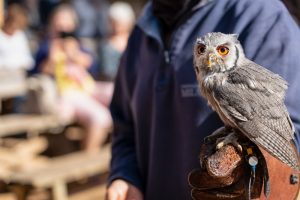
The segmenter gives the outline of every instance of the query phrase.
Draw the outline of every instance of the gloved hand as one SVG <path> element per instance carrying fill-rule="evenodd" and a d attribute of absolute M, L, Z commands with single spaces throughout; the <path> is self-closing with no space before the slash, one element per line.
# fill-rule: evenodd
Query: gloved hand
<path fill-rule="evenodd" d="M 207 141 L 201 146 L 200 157 L 200 168 L 192 171 L 189 176 L 189 182 L 192 189 L 191 194 L 194 200 L 243 200 L 249 199 L 249 191 L 251 191 L 251 199 L 263 199 L 280 200 L 278 199 L 293 200 L 296 198 L 299 188 L 299 182 L 296 181 L 299 179 L 299 174 L 295 172 L 289 167 L 255 146 L 254 148 L 257 154 L 260 154 L 262 158 L 258 159 L 258 163 L 255 169 L 255 175 L 254 182 L 250 190 L 248 189 L 249 185 L 249 178 L 251 174 L 251 168 L 248 162 L 248 158 L 246 154 L 241 152 L 232 145 L 227 145 L 216 151 L 215 148 L 215 141 Z M 264 192 L 268 194 L 268 188 L 264 188 L 264 178 L 266 174 L 265 170 L 268 169 L 270 188 L 270 193 L 268 198 L 265 197 Z M 261 159 L 265 160 L 267 164 L 264 164 Z M 246 151 L 245 146 L 243 146 L 243 151 Z M 249 146 L 255 145 L 249 142 Z M 294 175 L 294 179 L 290 177 Z M 266 165 L 268 167 L 264 169 Z"/>

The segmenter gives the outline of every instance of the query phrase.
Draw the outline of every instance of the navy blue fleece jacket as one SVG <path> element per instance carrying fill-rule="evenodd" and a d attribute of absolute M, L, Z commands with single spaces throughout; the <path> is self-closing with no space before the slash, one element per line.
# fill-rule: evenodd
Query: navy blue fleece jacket
<path fill-rule="evenodd" d="M 119 178 L 126 180 L 140 188 L 145 196 L 145 200 L 190 200 L 190 190 L 187 180 L 188 173 L 194 168 L 199 167 L 198 156 L 201 143 L 204 137 L 210 134 L 222 124 L 217 115 L 207 105 L 206 100 L 199 96 L 196 78 L 193 67 L 192 51 L 196 38 L 209 32 L 237 33 L 248 58 L 284 77 L 290 83 L 286 98 L 286 104 L 298 133 L 300 129 L 300 32 L 297 26 L 282 3 L 277 0 L 211 0 L 209 1 L 201 1 L 185 18 L 173 33 L 171 37 L 170 46 L 166 47 L 162 40 L 160 27 L 157 18 L 153 15 L 151 3 L 148 4 L 134 29 L 129 40 L 128 46 L 122 58 L 116 82 L 116 87 L 111 105 L 111 109 L 115 125 L 113 140 L 110 182 Z"/>

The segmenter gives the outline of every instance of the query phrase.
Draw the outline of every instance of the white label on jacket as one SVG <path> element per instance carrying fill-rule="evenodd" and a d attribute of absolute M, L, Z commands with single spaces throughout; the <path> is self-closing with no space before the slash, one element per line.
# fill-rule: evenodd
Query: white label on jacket
<path fill-rule="evenodd" d="M 182 84 L 181 87 L 181 96 L 185 98 L 190 97 L 199 97 L 200 95 L 199 89 L 197 84 Z"/>

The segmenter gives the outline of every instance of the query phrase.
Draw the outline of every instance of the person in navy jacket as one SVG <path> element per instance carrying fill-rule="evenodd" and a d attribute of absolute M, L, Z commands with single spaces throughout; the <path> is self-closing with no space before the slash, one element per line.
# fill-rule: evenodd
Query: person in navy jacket
<path fill-rule="evenodd" d="M 300 30 L 282 3 L 278 0 L 180 0 L 176 1 L 166 0 L 153 0 L 147 4 L 134 29 L 129 40 L 128 46 L 122 58 L 115 85 L 115 90 L 111 106 L 111 110 L 114 122 L 111 168 L 107 193 L 107 200 L 123 200 L 127 199 L 146 200 L 186 200 L 191 199 L 189 186 L 187 180 L 188 173 L 194 168 L 199 167 L 198 156 L 203 138 L 207 136 L 223 125 L 216 113 L 209 108 L 205 99 L 200 97 L 193 67 L 192 51 L 196 38 L 210 32 L 237 33 L 244 48 L 246 56 L 257 63 L 284 77 L 290 83 L 286 98 L 286 103 L 292 120 L 296 128 L 296 141 L 300 127 Z"/>

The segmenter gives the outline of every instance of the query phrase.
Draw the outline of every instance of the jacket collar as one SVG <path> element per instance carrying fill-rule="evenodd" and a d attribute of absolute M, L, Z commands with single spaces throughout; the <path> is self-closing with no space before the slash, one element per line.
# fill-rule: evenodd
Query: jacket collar
<path fill-rule="evenodd" d="M 149 36 L 152 37 L 158 41 L 159 41 L 160 44 L 162 44 L 162 39 L 160 35 L 160 26 L 158 18 L 153 14 L 152 9 L 152 1 L 148 2 L 144 8 L 140 17 L 137 22 L 137 26 L 144 32 Z"/>
<path fill-rule="evenodd" d="M 153 14 L 152 9 L 152 3 L 151 1 L 147 3 L 143 10 L 141 15 L 137 22 L 137 26 L 144 32 L 149 36 L 154 38 L 155 39 L 162 45 L 163 45 L 163 43 L 160 32 L 161 31 L 159 21 L 157 17 Z M 202 0 L 191 10 L 194 11 L 202 7 L 215 0 Z"/>

